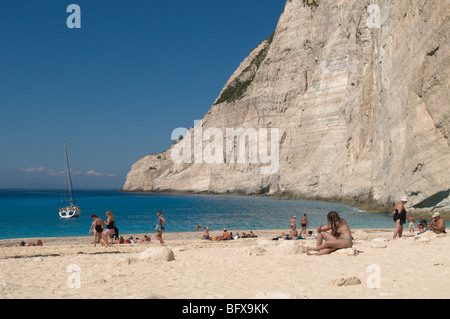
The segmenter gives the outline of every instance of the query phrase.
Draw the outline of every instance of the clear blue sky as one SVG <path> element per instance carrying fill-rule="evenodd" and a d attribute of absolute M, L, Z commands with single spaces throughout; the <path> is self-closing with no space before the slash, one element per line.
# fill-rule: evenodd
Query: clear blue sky
<path fill-rule="evenodd" d="M 164 151 L 172 144 L 171 133 L 177 127 L 190 127 L 207 112 L 230 76 L 252 49 L 274 31 L 286 0 L 106 0 L 1 0 L 0 8 L 0 188 L 17 187 L 62 187 L 60 171 L 64 170 L 63 141 L 67 140 L 75 188 L 120 188 L 132 164 L 145 155 Z M 81 9 L 81 29 L 69 29 L 65 23 L 69 15 L 66 11 L 69 4 L 78 4 Z"/>

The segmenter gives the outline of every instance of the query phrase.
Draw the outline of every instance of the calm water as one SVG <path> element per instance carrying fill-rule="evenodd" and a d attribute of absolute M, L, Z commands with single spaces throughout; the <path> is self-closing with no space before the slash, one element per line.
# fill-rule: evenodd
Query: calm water
<path fill-rule="evenodd" d="M 197 224 L 210 225 L 211 230 L 221 230 L 225 228 L 237 230 L 272 229 L 288 230 L 291 217 L 296 214 L 298 222 L 305 212 L 309 220 L 310 228 L 315 228 L 320 224 L 326 224 L 326 214 L 332 210 L 339 212 L 353 228 L 393 228 L 392 217 L 386 213 L 368 213 L 344 204 L 301 200 L 281 200 L 269 197 L 256 197 L 208 195 L 137 194 L 130 194 L 113 191 L 77 191 L 75 195 L 81 210 L 81 216 L 73 219 L 61 219 L 58 214 L 58 206 L 63 196 L 62 191 L 36 190 L 0 190 L 0 239 L 42 237 L 87 236 L 92 220 L 90 215 L 95 214 L 104 220 L 106 210 L 111 210 L 115 217 L 120 234 L 153 233 L 157 210 L 162 210 L 166 221 L 165 232 L 179 232 L 194 231 Z"/>

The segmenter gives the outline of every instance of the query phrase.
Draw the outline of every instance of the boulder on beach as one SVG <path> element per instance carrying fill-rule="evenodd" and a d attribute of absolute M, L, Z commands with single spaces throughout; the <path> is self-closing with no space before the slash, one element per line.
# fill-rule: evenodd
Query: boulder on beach
<path fill-rule="evenodd" d="M 249 255 L 259 256 L 264 254 L 266 251 L 265 249 L 257 246 L 251 246 L 253 247 L 247 248 L 244 250 L 244 254 Z"/>
<path fill-rule="evenodd" d="M 336 253 L 351 256 L 355 256 L 359 255 L 359 253 L 358 249 L 351 247 L 353 248 L 340 249 L 336 251 Z"/>
<path fill-rule="evenodd" d="M 139 259 L 143 260 L 160 261 L 171 261 L 175 260 L 175 257 L 173 252 L 170 248 L 166 247 L 152 247 L 145 250 L 145 251 L 140 254 Z"/>
<path fill-rule="evenodd" d="M 287 254 L 293 254 L 306 253 L 307 249 L 308 248 L 304 246 L 304 242 L 297 240 L 284 240 L 280 242 L 280 250 Z"/>

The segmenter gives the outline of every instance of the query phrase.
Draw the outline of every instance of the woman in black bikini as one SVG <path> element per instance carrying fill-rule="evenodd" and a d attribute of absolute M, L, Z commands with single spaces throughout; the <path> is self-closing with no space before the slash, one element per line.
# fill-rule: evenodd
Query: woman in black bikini
<path fill-rule="evenodd" d="M 113 238 L 115 234 L 115 221 L 114 216 L 113 216 L 111 211 L 107 211 L 106 213 L 107 219 L 105 223 L 106 225 L 106 230 L 104 231 L 104 235 L 106 240 L 105 243 L 108 248 L 108 236 L 111 240 L 111 247 L 113 244 Z"/>
<path fill-rule="evenodd" d="M 94 215 L 91 216 L 94 221 L 93 222 L 90 229 L 90 234 L 93 230 L 94 236 L 93 234 L 93 239 L 94 247 L 96 247 L 96 245 L 97 241 L 101 241 L 105 237 L 103 232 L 104 228 L 104 225 L 102 220 L 94 214 Z"/>
<path fill-rule="evenodd" d="M 393 235 L 393 239 L 396 239 L 397 235 L 400 239 L 402 237 L 403 229 L 403 225 L 406 221 L 406 209 L 405 211 L 404 205 L 407 201 L 407 197 L 404 197 L 395 205 L 394 210 L 395 208 L 393 219 L 396 223 L 396 227 Z"/>
<path fill-rule="evenodd" d="M 316 255 L 329 254 L 339 249 L 350 248 L 353 244 L 353 239 L 351 235 L 349 225 L 344 219 L 339 216 L 337 212 L 333 211 L 327 214 L 328 225 L 323 227 L 320 225 L 317 229 L 317 243 L 316 247 L 307 247 L 307 255 L 312 255 L 309 251 L 317 251 Z M 331 229 L 330 233 L 326 232 Z M 324 239 L 326 241 L 323 243 Z"/>

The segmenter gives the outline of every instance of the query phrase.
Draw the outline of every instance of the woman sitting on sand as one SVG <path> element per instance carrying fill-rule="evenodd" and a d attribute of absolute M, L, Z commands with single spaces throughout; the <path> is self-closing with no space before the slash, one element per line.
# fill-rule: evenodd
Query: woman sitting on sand
<path fill-rule="evenodd" d="M 307 247 L 307 255 L 312 255 L 310 251 L 317 251 L 316 255 L 329 254 L 339 249 L 350 248 L 353 244 L 353 239 L 351 235 L 349 225 L 344 219 L 340 217 L 338 213 L 334 211 L 332 211 L 327 215 L 328 225 L 323 227 L 319 226 L 317 229 L 317 243 L 316 247 Z M 331 229 L 330 233 L 326 232 Z M 326 241 L 323 243 L 324 239 Z"/>
<path fill-rule="evenodd" d="M 210 238 L 209 233 L 209 224 L 208 226 L 204 228 L 204 233 L 202 239 L 207 240 L 211 239 Z"/>

